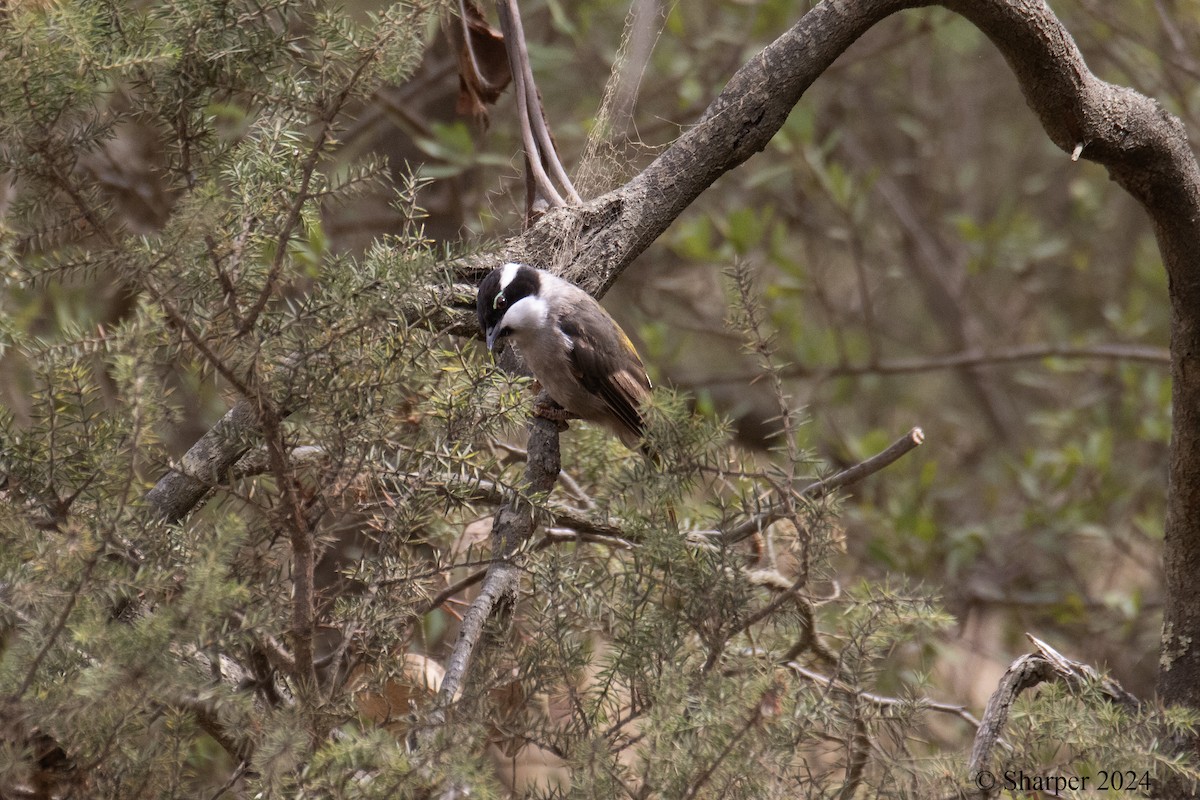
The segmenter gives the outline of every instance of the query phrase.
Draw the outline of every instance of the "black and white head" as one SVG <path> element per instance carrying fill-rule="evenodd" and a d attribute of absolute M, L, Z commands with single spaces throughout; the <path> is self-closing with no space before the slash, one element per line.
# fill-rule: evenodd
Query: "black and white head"
<path fill-rule="evenodd" d="M 543 274 L 540 270 L 524 265 L 508 263 L 488 274 L 479 286 L 477 300 L 477 312 L 481 329 L 484 331 L 488 350 L 495 351 L 498 342 L 520 331 L 532 331 L 547 324 L 549 312 L 546 300 L 540 296 Z"/>
<path fill-rule="evenodd" d="M 494 351 L 501 341 L 514 340 L 532 373 L 554 401 L 576 417 L 602 423 L 618 434 L 627 445 L 636 446 L 644 430 L 641 408 L 652 388 L 641 360 L 628 337 L 606 311 L 588 293 L 550 273 L 522 264 L 508 263 L 490 273 L 479 286 L 476 312 L 489 349 Z"/>

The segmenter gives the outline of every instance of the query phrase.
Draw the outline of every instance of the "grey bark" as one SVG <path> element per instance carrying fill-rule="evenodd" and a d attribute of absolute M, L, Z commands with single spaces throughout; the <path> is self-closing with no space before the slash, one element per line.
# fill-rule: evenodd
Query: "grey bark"
<path fill-rule="evenodd" d="M 185 453 L 178 464 L 160 478 L 145 497 L 146 502 L 155 513 L 170 522 L 179 521 L 198 505 L 211 488 L 225 481 L 232 467 L 262 437 L 256 405 L 248 400 L 241 400 L 231 409 Z"/>
<path fill-rule="evenodd" d="M 1132 710 L 1138 707 L 1139 701 L 1113 680 L 1103 677 L 1088 665 L 1068 658 L 1043 641 L 1027 633 L 1027 637 L 1034 645 L 1037 651 L 1020 657 L 1010 665 L 989 700 L 979 724 L 968 764 L 969 779 L 981 798 L 998 796 L 1003 788 L 1002 782 L 992 771 L 992 752 L 1003 733 L 1012 706 L 1021 693 L 1043 682 L 1057 680 L 1065 684 L 1069 691 L 1078 694 L 1099 693 L 1112 702 Z"/>
<path fill-rule="evenodd" d="M 448 708 L 463 687 L 468 669 L 480 640 L 484 625 L 499 600 L 516 589 L 522 572 L 520 562 L 523 546 L 531 539 L 537 523 L 533 506 L 524 497 L 514 497 L 497 511 L 493 521 L 492 536 L 492 563 L 487 572 L 482 589 L 465 614 L 438 694 L 438 705 L 431 718 L 434 725 L 444 722 Z M 530 496 L 549 494 L 556 482 L 560 471 L 559 431 L 556 423 L 541 417 L 534 417 L 530 419 L 525 474 L 526 490 Z"/>

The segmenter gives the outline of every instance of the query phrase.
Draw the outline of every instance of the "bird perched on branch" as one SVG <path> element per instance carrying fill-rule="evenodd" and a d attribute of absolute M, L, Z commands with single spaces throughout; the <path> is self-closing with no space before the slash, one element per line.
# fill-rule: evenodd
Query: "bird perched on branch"
<path fill-rule="evenodd" d="M 605 425 L 630 448 L 638 447 L 645 431 L 641 408 L 652 388 L 642 362 L 630 340 L 614 320 L 590 295 L 572 284 L 545 271 L 524 264 L 508 263 L 488 274 L 478 288 L 477 313 L 489 350 L 495 352 L 499 342 L 512 339 L 536 379 L 559 408 L 535 407 L 535 413 L 560 421 L 573 417 Z"/>

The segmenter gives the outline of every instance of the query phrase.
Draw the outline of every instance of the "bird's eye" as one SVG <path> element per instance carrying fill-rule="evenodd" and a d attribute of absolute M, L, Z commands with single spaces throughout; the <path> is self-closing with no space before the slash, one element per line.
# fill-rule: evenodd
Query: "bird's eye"
<path fill-rule="evenodd" d="M 504 308 L 507 304 L 507 300 L 504 294 L 502 293 L 496 295 L 493 302 L 493 309 L 496 310 Z"/>

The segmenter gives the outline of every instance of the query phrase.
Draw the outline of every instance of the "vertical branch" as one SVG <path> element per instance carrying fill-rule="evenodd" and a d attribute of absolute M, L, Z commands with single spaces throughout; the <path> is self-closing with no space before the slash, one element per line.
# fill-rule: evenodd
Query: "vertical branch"
<path fill-rule="evenodd" d="M 293 585 L 291 642 L 297 678 L 310 689 L 316 689 L 316 678 L 314 649 L 316 605 L 314 588 L 315 576 L 315 548 L 313 527 L 308 520 L 296 488 L 281 428 L 281 419 L 270 407 L 261 410 L 262 425 L 270 467 L 282 496 L 283 506 L 280 512 L 292 549 L 292 581 Z"/>
<path fill-rule="evenodd" d="M 935 227 L 928 226 L 919 216 L 920 202 L 906 194 L 901 184 L 886 174 L 881 174 L 873 181 L 872 190 L 883 201 L 902 230 L 904 243 L 911 253 L 903 262 L 929 311 L 927 318 L 933 327 L 938 328 L 952 349 L 960 351 L 974 348 L 979 342 L 978 325 L 972 327 L 954 286 L 952 275 L 965 273 L 966 267 L 961 251 L 951 248 Z M 1017 442 L 1022 422 L 1015 418 L 1011 402 L 1006 400 L 1006 392 L 994 376 L 963 366 L 956 369 L 958 377 L 980 408 L 990 428 L 1005 442 Z M 875 156 L 855 137 L 849 134 L 842 139 L 842 147 L 853 160 L 864 165 L 873 165 Z M 880 356 L 880 349 L 870 316 L 865 315 L 864 321 L 871 341 L 871 363 L 875 364 Z M 862 264 L 856 261 L 855 269 L 861 276 Z"/>
<path fill-rule="evenodd" d="M 515 590 L 519 579 L 521 550 L 531 539 L 536 526 L 533 507 L 523 498 L 516 497 L 499 509 L 493 521 L 492 540 L 493 560 L 487 571 L 481 591 L 464 616 L 430 720 L 434 727 L 444 722 L 449 707 L 461 690 L 486 622 L 500 598 Z M 545 118 L 528 58 L 527 48 L 516 0 L 497 0 L 497 6 L 514 84 L 525 155 L 527 186 L 527 226 L 544 204 L 563 207 L 566 203 L 547 171 L 547 165 L 572 203 L 582 202 L 559 160 Z M 548 494 L 554 487 L 560 471 L 559 429 L 556 423 L 535 415 L 530 421 L 525 475 L 526 491 L 532 496 Z"/>
<path fill-rule="evenodd" d="M 520 15 L 516 0 L 504 0 L 512 34 L 515 38 L 513 52 L 517 57 L 521 72 L 519 81 L 527 86 L 526 97 L 526 112 L 541 152 L 541 157 L 555 178 L 563 188 L 568 198 L 575 204 L 582 202 L 558 157 L 556 148 L 549 130 L 529 59 L 527 45 Z"/>
<path fill-rule="evenodd" d="M 558 156 L 546 119 L 529 60 L 527 46 L 516 0 L 497 0 L 497 8 L 514 83 L 517 108 L 525 154 L 525 165 L 527 180 L 527 220 L 546 206 L 558 207 L 582 202 Z"/>
<path fill-rule="evenodd" d="M 436 726 L 444 722 L 450 705 L 461 690 L 485 623 L 500 598 L 515 590 L 520 574 L 520 550 L 531 538 L 535 529 L 534 510 L 527 500 L 516 496 L 512 501 L 501 507 L 494 518 L 492 535 L 493 559 L 480 594 L 474 601 L 464 616 L 437 699 L 437 706 L 431 717 L 431 723 Z M 553 488 L 560 470 L 559 430 L 555 422 L 536 416 L 530 420 L 525 478 L 529 495 L 547 494 Z"/>
<path fill-rule="evenodd" d="M 784 486 L 780 488 L 778 507 L 781 517 L 791 520 L 800 534 L 800 552 L 797 588 L 804 586 L 807 581 L 809 566 L 808 537 L 802 532 L 806 529 L 797 522 L 795 499 L 796 468 L 802 457 L 796 441 L 796 409 L 792 406 L 779 368 L 774 359 L 775 344 L 771 337 L 763 334 L 763 314 L 759 296 L 753 284 L 753 277 L 744 263 L 734 263 L 730 273 L 738 293 L 744 333 L 748 338 L 748 345 L 769 377 L 779 416 L 780 432 L 784 439 L 784 451 L 787 458 Z"/>
<path fill-rule="evenodd" d="M 852 709 L 852 722 L 853 732 L 846 740 L 846 771 L 844 783 L 838 796 L 840 800 L 852 800 L 862 783 L 865 769 L 868 763 L 871 742 L 862 714 L 861 697 L 855 693 L 846 698 Z"/>

